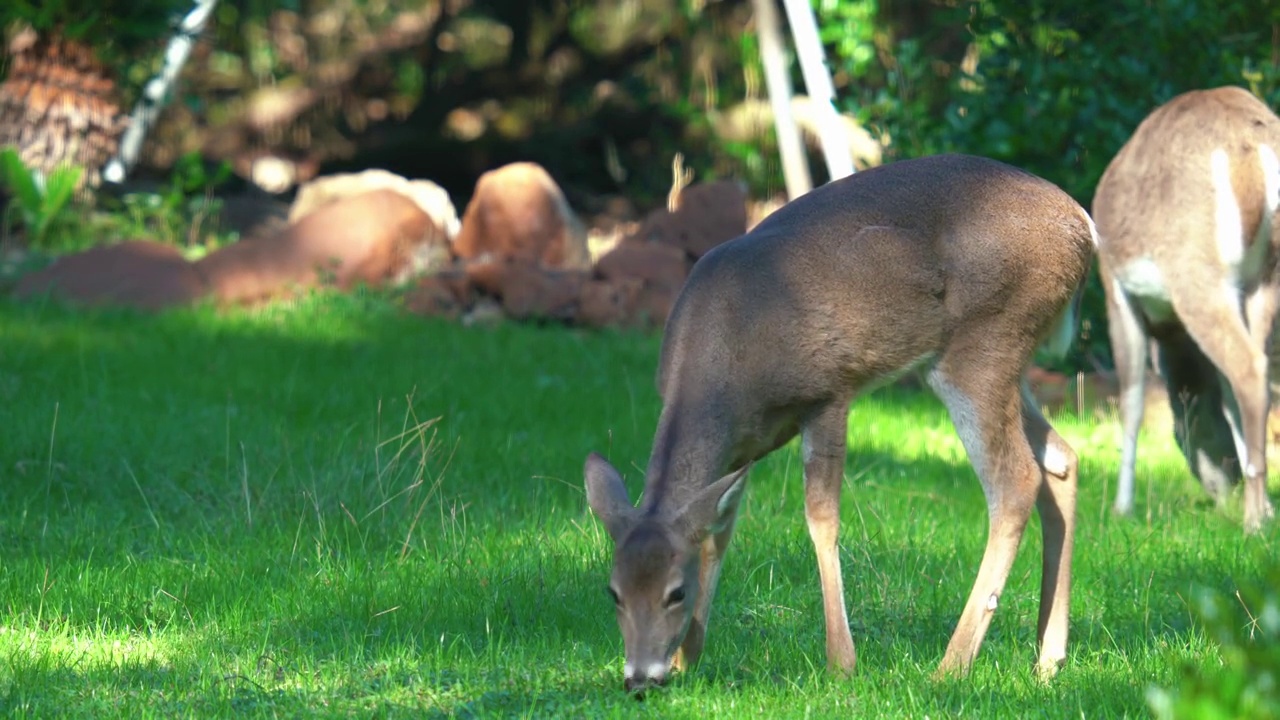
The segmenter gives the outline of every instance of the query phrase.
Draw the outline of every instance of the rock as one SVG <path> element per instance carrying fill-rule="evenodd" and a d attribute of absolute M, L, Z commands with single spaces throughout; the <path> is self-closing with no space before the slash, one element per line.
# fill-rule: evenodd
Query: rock
<path fill-rule="evenodd" d="M 478 180 L 473 197 L 466 209 L 453 248 L 457 256 L 470 260 L 488 258 L 517 261 L 528 265 L 574 269 L 587 268 L 590 263 L 585 230 L 569 205 L 558 185 L 542 167 L 534 163 L 520 161 L 485 173 Z"/>
<path fill-rule="evenodd" d="M 664 327 L 667 319 L 679 294 L 681 286 L 662 285 L 646 283 L 641 288 L 637 296 L 631 324 L 660 329 Z"/>
<path fill-rule="evenodd" d="M 435 183 L 424 179 L 411 180 L 385 170 L 371 169 L 359 173 L 337 174 L 320 177 L 302 186 L 289 212 L 289 220 L 292 224 L 310 213 L 339 199 L 353 197 L 375 189 L 389 189 L 400 193 L 416 203 L 432 221 L 427 227 L 427 232 L 420 242 L 415 243 L 408 261 L 393 280 L 394 285 L 405 282 L 409 277 L 423 275 L 448 266 L 453 260 L 452 243 L 459 230 L 460 224 L 456 210 L 446 191 Z"/>
<path fill-rule="evenodd" d="M 584 272 L 543 269 L 526 263 L 500 260 L 489 260 L 466 265 L 467 276 L 477 289 L 500 299 L 505 314 L 512 319 L 542 318 L 567 320 L 572 318 L 579 298 L 580 289 L 586 277 Z"/>
<path fill-rule="evenodd" d="M 424 276 L 416 281 L 405 297 L 405 307 L 412 313 L 434 316 L 442 316 L 456 319 L 471 308 L 475 301 L 475 291 L 465 271 L 461 269 L 450 269 Z"/>
<path fill-rule="evenodd" d="M 174 246 L 146 240 L 135 240 L 112 245 L 98 246 L 83 252 L 61 257 L 45 269 L 25 276 L 17 283 L 14 293 L 18 298 L 47 293 L 81 305 L 114 305 L 146 310 L 156 310 L 193 303 L 206 294 L 208 287 L 198 271 Z"/>
<path fill-rule="evenodd" d="M 598 276 L 607 280 L 617 280 L 625 278 L 633 278 L 666 288 L 678 288 L 682 286 L 688 274 L 690 266 L 685 251 L 680 248 L 664 243 L 643 242 L 633 239 L 625 240 L 603 255 L 596 263 L 595 271 Z"/>
<path fill-rule="evenodd" d="M 582 284 L 578 305 L 577 320 L 581 324 L 593 327 L 626 326 L 634 322 L 643 284 L 640 280 L 623 278 L 619 280 L 588 280 Z"/>
<path fill-rule="evenodd" d="M 412 180 L 385 170 L 371 169 L 359 173 L 337 174 L 319 177 L 301 186 L 289 211 L 288 220 L 293 224 L 306 215 L 338 199 L 353 197 L 376 189 L 388 189 L 397 191 L 414 201 L 433 222 L 429 230 L 440 233 L 445 241 L 451 243 L 458 233 L 460 222 L 455 208 L 447 192 L 435 183 L 424 179 Z"/>
<path fill-rule="evenodd" d="M 678 196 L 678 205 L 674 212 L 663 209 L 655 210 L 647 217 L 634 238 L 649 242 L 660 242 L 682 249 L 696 260 L 716 246 L 745 233 L 747 222 L 747 196 L 745 187 L 737 181 L 718 181 L 691 185 L 683 189 Z"/>
<path fill-rule="evenodd" d="M 398 191 L 381 189 L 352 197 L 339 199 L 307 214 L 279 234 L 266 238 L 246 240 L 222 248 L 201 259 L 195 266 L 206 276 L 215 297 L 223 303 L 250 302 L 276 296 L 291 287 L 313 287 L 330 282 L 346 289 L 360 282 L 376 285 L 384 284 L 406 265 L 414 245 L 422 242 L 432 221 L 419 205 Z"/>

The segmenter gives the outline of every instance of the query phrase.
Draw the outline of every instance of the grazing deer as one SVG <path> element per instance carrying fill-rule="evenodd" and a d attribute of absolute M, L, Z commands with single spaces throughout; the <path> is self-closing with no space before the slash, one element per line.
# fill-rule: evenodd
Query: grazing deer
<path fill-rule="evenodd" d="M 1152 343 L 1174 414 L 1175 436 L 1192 472 L 1220 505 L 1244 472 L 1244 530 L 1255 533 L 1274 513 L 1266 488 L 1266 420 L 1269 412 L 1268 349 L 1278 290 L 1276 266 L 1280 235 L 1275 216 L 1280 199 L 1280 120 L 1263 102 L 1239 87 L 1222 87 L 1183 93 L 1150 113 L 1112 160 L 1098 184 L 1092 207 L 1098 230 L 1098 257 L 1107 304 L 1110 338 L 1119 381 L 1123 443 L 1115 510 L 1122 515 L 1132 512 L 1137 440 L 1143 417 L 1146 373 Z"/>
<path fill-rule="evenodd" d="M 911 368 L 926 367 L 929 384 L 946 406 L 986 495 L 990 530 L 978 576 L 937 672 L 966 673 L 988 629 L 1034 504 L 1041 514 L 1044 545 L 1039 626 L 1039 669 L 1048 677 L 1065 659 L 1077 481 L 1075 453 L 1045 420 L 1022 383 L 1024 369 L 1058 317 L 1063 351 L 1074 333 L 1072 295 L 1080 288 L 1092 255 L 1092 223 L 1083 209 L 1056 185 L 993 160 L 961 155 L 942 155 L 887 164 L 825 185 L 787 204 L 745 235 L 717 247 L 696 263 L 667 321 L 657 382 L 663 402 L 640 507 L 633 507 L 618 471 L 594 452 L 585 461 L 586 498 L 615 544 L 610 587 L 625 645 L 625 686 L 632 690 L 664 682 L 672 667 L 690 667 L 700 656 L 721 564 L 732 533 L 750 463 L 802 434 L 806 522 L 815 547 L 824 605 L 828 667 L 836 671 L 852 671 L 856 656 L 846 613 L 837 540 L 849 407 L 856 394 Z"/>

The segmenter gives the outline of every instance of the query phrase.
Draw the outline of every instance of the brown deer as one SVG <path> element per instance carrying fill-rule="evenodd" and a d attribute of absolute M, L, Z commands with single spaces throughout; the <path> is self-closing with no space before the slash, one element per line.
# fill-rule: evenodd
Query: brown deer
<path fill-rule="evenodd" d="M 1092 207 L 1098 230 L 1098 257 L 1107 305 L 1110 338 L 1119 382 L 1123 445 L 1114 510 L 1122 515 L 1132 512 L 1138 434 L 1143 420 L 1145 383 L 1152 345 L 1174 414 L 1175 436 L 1192 472 L 1221 506 L 1244 473 L 1244 528 L 1255 533 L 1274 513 L 1266 488 L 1266 420 L 1269 411 L 1268 348 L 1277 302 L 1276 262 L 1280 236 L 1275 214 L 1280 201 L 1280 120 L 1263 102 L 1239 87 L 1222 87 L 1183 93 L 1151 112 L 1112 160 L 1098 184 Z"/>
<path fill-rule="evenodd" d="M 945 404 L 986 495 L 990 532 L 978 576 L 937 672 L 964 674 L 979 650 L 1035 504 L 1041 515 L 1044 545 L 1039 624 L 1039 670 L 1050 676 L 1065 658 L 1077 481 L 1075 453 L 1044 419 L 1022 382 L 1026 365 L 1057 319 L 1068 344 L 1074 331 L 1074 296 L 1093 257 L 1092 223 L 1083 208 L 1054 184 L 999 162 L 970 156 L 943 155 L 887 164 L 825 185 L 787 204 L 745 235 L 719 246 L 696 263 L 667 321 L 657 384 L 663 403 L 639 507 L 633 507 L 618 471 L 594 452 L 585 461 L 586 498 L 615 544 L 610 587 L 625 645 L 625 685 L 631 691 L 664 682 L 672 668 L 691 667 L 701 653 L 716 585 L 750 464 L 801 434 L 807 523 L 816 553 L 823 598 L 828 666 L 835 671 L 852 671 L 856 656 L 847 618 L 837 541 L 849 407 L 856 394 L 912 368 L 926 368 L 928 383 Z"/>

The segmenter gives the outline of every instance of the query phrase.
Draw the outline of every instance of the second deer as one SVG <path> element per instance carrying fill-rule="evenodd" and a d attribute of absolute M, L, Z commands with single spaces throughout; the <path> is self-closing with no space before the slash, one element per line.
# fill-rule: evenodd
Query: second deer
<path fill-rule="evenodd" d="M 1073 296 L 1080 288 L 1093 254 L 1093 225 L 1083 208 L 1057 186 L 996 161 L 961 155 L 942 155 L 887 164 L 825 185 L 784 206 L 746 234 L 713 250 L 696 263 L 666 324 L 657 383 L 663 404 L 649 460 L 642 503 L 634 507 L 619 473 L 601 456 L 591 453 L 584 464 L 587 501 L 615 543 L 610 585 L 626 652 L 625 686 L 634 690 L 665 681 L 673 666 L 690 666 L 701 654 L 713 598 L 750 464 L 801 434 L 807 521 L 822 587 L 828 665 L 839 672 L 853 669 L 855 652 L 845 607 L 838 538 L 849 407 L 858 393 L 912 368 L 922 368 L 949 413 L 985 493 L 989 515 L 987 543 L 978 573 L 938 672 L 967 672 L 992 620 L 1033 507 L 1039 508 L 1043 537 L 1038 667 L 1045 676 L 1056 672 L 1066 652 L 1077 477 L 1075 453 L 1043 417 L 1021 381 L 1035 349 L 1058 326 L 1057 340 L 1070 342 L 1074 329 Z"/>
<path fill-rule="evenodd" d="M 1242 88 L 1228 86 L 1183 93 L 1150 113 L 1110 163 L 1096 189 L 1092 210 L 1098 227 L 1099 263 L 1107 304 L 1110 337 L 1119 383 L 1123 443 L 1115 510 L 1124 515 L 1133 509 L 1138 434 L 1143 420 L 1146 373 L 1152 344 L 1174 413 L 1176 439 L 1193 474 L 1220 504 L 1244 475 L 1244 530 L 1255 533 L 1274 513 L 1266 488 L 1266 422 L 1269 410 L 1268 351 L 1279 291 L 1276 274 L 1280 235 L 1276 214 L 1280 199 L 1280 119 L 1264 103 Z"/>

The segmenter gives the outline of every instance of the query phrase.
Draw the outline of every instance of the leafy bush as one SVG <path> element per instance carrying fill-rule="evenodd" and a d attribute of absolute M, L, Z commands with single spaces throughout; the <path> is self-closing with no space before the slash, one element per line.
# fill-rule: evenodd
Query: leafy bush
<path fill-rule="evenodd" d="M 12 197 L 6 209 L 6 216 L 16 214 L 20 217 L 27 244 L 35 248 L 46 248 L 50 238 L 50 232 L 58 222 L 64 219 L 84 168 L 71 165 L 60 166 L 47 176 L 38 169 L 28 168 L 23 162 L 14 148 L 6 146 L 0 153 L 0 182 Z M 10 219 L 6 217 L 6 232 Z"/>
<path fill-rule="evenodd" d="M 1148 704 L 1158 720 L 1205 720 L 1246 718 L 1269 720 L 1280 718 L 1280 569 L 1272 571 L 1266 581 L 1243 584 L 1234 596 L 1219 590 L 1202 589 L 1193 599 L 1193 614 L 1206 635 L 1220 646 L 1223 662 L 1220 667 L 1212 668 L 1189 664 L 1183 667 L 1180 687 L 1175 689 L 1151 688 L 1147 694 Z"/>

